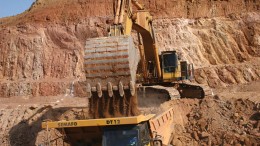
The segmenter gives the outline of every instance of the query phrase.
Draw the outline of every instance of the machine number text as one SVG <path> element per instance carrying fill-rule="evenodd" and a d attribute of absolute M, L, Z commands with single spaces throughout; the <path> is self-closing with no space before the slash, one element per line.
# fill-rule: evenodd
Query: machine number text
<path fill-rule="evenodd" d="M 116 124 L 120 124 L 120 120 L 107 120 L 106 123 L 108 125 Z"/>

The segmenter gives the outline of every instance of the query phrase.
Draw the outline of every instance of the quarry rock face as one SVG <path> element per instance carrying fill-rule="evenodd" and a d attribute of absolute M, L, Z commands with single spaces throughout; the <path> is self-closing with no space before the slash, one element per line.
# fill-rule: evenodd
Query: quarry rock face
<path fill-rule="evenodd" d="M 0 19 L 0 97 L 27 96 L 31 97 L 40 96 L 56 96 L 60 95 L 71 96 L 77 96 L 79 89 L 78 82 L 85 80 L 83 65 L 83 52 L 85 45 L 85 40 L 89 38 L 103 36 L 107 36 L 107 28 L 113 19 L 113 0 L 81 0 L 77 1 L 69 0 L 58 0 L 54 1 L 48 0 L 38 0 L 33 4 L 29 10 L 19 15 L 12 17 Z M 226 0 L 221 1 L 199 0 L 178 0 L 165 1 L 147 0 L 143 2 L 147 8 L 151 11 L 155 19 L 154 24 L 156 31 L 156 35 L 160 51 L 171 50 L 177 50 L 182 59 L 194 64 L 195 69 L 195 78 L 196 82 L 214 87 L 251 82 L 259 79 L 260 75 L 260 2 L 256 0 L 236 0 L 232 1 Z"/>
<path fill-rule="evenodd" d="M 146 93 L 144 97 L 138 95 L 138 108 L 142 114 L 159 114 L 171 108 L 174 110 L 172 145 L 258 145 L 260 141 L 260 118 L 260 93 L 259 89 L 260 85 L 260 1 L 256 0 L 139 0 L 153 14 L 155 31 L 159 51 L 176 50 L 181 59 L 193 63 L 195 70 L 195 77 L 194 82 L 201 84 L 206 84 L 213 88 L 211 92 L 213 96 L 207 96 L 203 99 L 195 99 L 183 98 L 169 101 L 169 97 L 175 95 L 175 90 L 156 89 Z M 30 146 L 47 144 L 51 140 L 51 145 L 61 145 L 68 144 L 63 139 L 62 133 L 55 129 L 43 130 L 41 126 L 43 121 L 72 120 L 80 120 L 92 118 L 91 102 L 85 95 L 86 88 L 83 64 L 83 56 L 87 38 L 107 36 L 107 28 L 113 21 L 113 0 L 36 0 L 29 10 L 19 15 L 0 19 L 0 145 L 23 145 Z M 106 106 L 100 106 L 106 109 L 99 112 L 105 115 L 109 113 Z M 115 107 L 122 102 L 114 102 L 113 100 L 111 105 Z"/>
<path fill-rule="evenodd" d="M 260 17 L 259 13 L 249 13 L 241 16 L 231 15 L 228 17 L 189 19 L 156 19 L 155 28 L 157 32 L 157 39 L 159 43 L 159 48 L 163 51 L 176 50 L 182 59 L 194 64 L 195 70 L 195 79 L 198 83 L 209 84 L 211 87 L 224 86 L 231 84 L 244 83 L 259 79 L 259 63 L 260 48 L 259 39 Z"/>
<path fill-rule="evenodd" d="M 53 0 L 37 0 L 31 7 L 28 12 L 16 17 L 15 20 L 8 18 L 0 22 L 4 24 L 24 23 L 29 19 L 36 23 L 43 22 L 61 22 L 65 23 L 74 22 L 79 22 L 82 18 L 105 17 L 113 17 L 114 8 L 113 6 L 114 0 Z M 260 10 L 260 1 L 256 0 L 140 0 L 139 2 L 143 4 L 152 14 L 156 18 L 195 18 L 206 17 L 210 18 L 212 17 L 227 16 L 230 14 L 237 14 L 251 12 L 256 12 Z M 24 18 L 22 19 L 17 19 L 18 18 Z"/>
<path fill-rule="evenodd" d="M 54 96 L 67 94 L 71 94 L 74 83 L 84 78 L 83 69 L 83 51 L 85 38 L 101 36 L 102 29 L 98 30 L 87 21 L 76 25 L 66 26 L 54 25 L 42 26 L 25 24 L 14 27 L 3 27 L 0 32 L 1 38 L 0 49 L 1 47 L 0 60 L 0 78 L 1 82 L 0 87 L 0 97 L 23 96 Z"/>

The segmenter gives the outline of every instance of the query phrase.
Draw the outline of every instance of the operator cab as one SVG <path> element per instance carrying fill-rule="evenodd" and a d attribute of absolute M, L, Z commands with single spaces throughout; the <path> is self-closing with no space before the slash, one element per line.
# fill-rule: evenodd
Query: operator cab
<path fill-rule="evenodd" d="M 177 51 L 163 51 L 160 56 L 161 62 L 162 78 L 164 82 L 169 82 L 181 80 L 186 79 L 191 79 L 193 76 L 193 64 L 188 64 L 187 61 L 180 61 L 180 59 L 176 52 Z"/>
<path fill-rule="evenodd" d="M 176 52 L 177 51 L 169 51 L 165 52 L 162 52 L 161 56 L 162 62 L 162 69 L 164 73 L 175 73 L 177 71 L 178 67 L 178 56 Z"/>

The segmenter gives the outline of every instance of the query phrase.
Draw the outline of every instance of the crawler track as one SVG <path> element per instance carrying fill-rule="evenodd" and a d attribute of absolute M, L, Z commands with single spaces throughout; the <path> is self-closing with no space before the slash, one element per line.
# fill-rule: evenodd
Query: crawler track
<path fill-rule="evenodd" d="M 209 86 L 200 84 L 193 83 L 188 81 L 186 81 L 182 83 L 177 83 L 177 90 L 179 91 L 181 99 L 182 98 L 194 98 L 203 99 L 205 97 L 209 96 L 213 96 L 213 93 Z"/>

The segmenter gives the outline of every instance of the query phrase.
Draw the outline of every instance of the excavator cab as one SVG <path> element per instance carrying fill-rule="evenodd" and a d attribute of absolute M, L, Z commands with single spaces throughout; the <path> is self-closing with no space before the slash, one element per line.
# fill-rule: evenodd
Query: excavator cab
<path fill-rule="evenodd" d="M 181 70 L 180 66 L 178 62 L 178 56 L 176 52 L 177 51 L 165 51 L 164 53 L 163 51 L 160 57 L 161 57 L 161 63 L 162 77 L 163 81 L 166 81 L 179 80 L 179 79 L 181 76 Z"/>
<path fill-rule="evenodd" d="M 169 82 L 182 80 L 187 79 L 191 79 L 193 76 L 193 64 L 188 64 L 187 61 L 178 61 L 180 60 L 176 52 L 177 51 L 165 51 L 161 53 L 160 58 L 162 74 L 162 78 L 163 82 Z"/>

